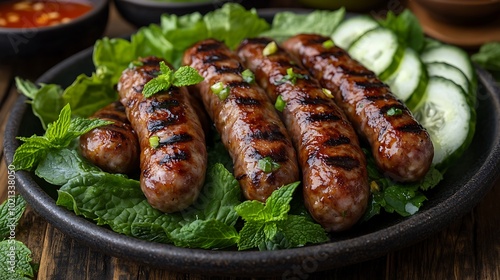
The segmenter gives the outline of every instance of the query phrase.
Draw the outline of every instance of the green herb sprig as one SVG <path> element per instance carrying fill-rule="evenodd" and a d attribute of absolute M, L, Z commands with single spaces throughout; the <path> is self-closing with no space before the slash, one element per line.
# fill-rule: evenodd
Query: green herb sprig
<path fill-rule="evenodd" d="M 199 75 L 197 71 L 193 68 L 188 66 L 184 66 L 180 67 L 177 71 L 174 71 L 167 66 L 162 60 L 160 63 L 160 74 L 155 78 L 149 81 L 144 87 L 143 91 L 143 95 L 148 98 L 157 93 L 168 90 L 171 86 L 178 87 L 194 85 L 202 81 L 203 81 L 203 77 Z"/>

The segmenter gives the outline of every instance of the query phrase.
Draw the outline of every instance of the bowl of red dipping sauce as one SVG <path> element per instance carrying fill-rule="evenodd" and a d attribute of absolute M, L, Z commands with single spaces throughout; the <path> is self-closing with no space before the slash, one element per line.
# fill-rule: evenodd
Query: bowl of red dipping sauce
<path fill-rule="evenodd" d="M 92 45 L 104 32 L 108 20 L 109 10 L 109 1 L 105 0 L 9 0 L 0 2 L 0 59 L 6 59 L 59 53 L 68 55 Z"/>

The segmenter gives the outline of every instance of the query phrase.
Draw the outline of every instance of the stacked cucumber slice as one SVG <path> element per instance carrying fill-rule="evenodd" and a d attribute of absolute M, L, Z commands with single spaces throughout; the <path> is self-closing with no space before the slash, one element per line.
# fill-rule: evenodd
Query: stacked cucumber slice
<path fill-rule="evenodd" d="M 380 25 L 376 20 L 367 16 L 356 16 L 345 19 L 338 27 L 331 36 L 336 45 L 347 50 L 352 57 L 360 62 L 375 73 L 381 80 L 389 85 L 394 94 L 404 102 L 429 133 L 434 144 L 435 154 L 433 163 L 437 168 L 445 169 L 449 163 L 461 155 L 471 142 L 475 126 L 475 106 L 477 82 L 475 70 L 466 52 L 454 46 L 440 43 L 429 38 L 427 47 L 422 50 L 416 50 L 404 44 L 393 31 Z"/>

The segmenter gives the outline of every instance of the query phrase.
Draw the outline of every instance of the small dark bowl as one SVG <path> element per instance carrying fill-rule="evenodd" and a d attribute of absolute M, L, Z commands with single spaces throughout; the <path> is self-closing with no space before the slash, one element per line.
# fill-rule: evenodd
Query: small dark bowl
<path fill-rule="evenodd" d="M 152 23 L 159 24 L 162 14 L 168 14 L 183 15 L 197 12 L 204 14 L 221 7 L 228 2 L 233 2 L 241 4 L 246 8 L 262 8 L 268 5 L 262 1 L 238 0 L 210 0 L 198 3 L 194 2 L 164 2 L 149 0 L 114 0 L 115 6 L 123 18 L 137 27 L 146 26 Z"/>
<path fill-rule="evenodd" d="M 109 1 L 105 0 L 78 0 L 77 2 L 87 3 L 93 6 L 92 10 L 81 16 L 67 23 L 44 27 L 16 28 L 0 28 L 0 59 L 4 59 L 28 56 L 41 53 L 46 54 L 60 53 L 62 52 L 71 54 L 90 46 L 103 34 L 107 24 L 109 12 Z"/>

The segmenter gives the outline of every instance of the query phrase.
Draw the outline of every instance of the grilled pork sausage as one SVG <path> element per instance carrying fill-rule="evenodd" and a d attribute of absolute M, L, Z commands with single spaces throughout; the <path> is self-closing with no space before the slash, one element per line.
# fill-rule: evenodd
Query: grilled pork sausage
<path fill-rule="evenodd" d="M 257 38 L 244 40 L 239 47 L 238 52 L 246 67 L 254 71 L 258 82 L 266 91 L 273 101 L 281 97 L 286 104 L 282 112 L 282 116 L 298 153 L 299 163 L 302 170 L 303 184 L 303 193 L 306 206 L 314 219 L 329 231 L 341 231 L 352 227 L 366 211 L 369 195 L 369 188 L 365 157 L 361 149 L 355 131 L 343 113 L 325 93 L 320 85 L 314 78 L 308 77 L 308 71 L 292 62 L 292 57 L 280 48 L 273 54 L 265 55 L 264 50 L 271 40 L 266 38 Z"/>
<path fill-rule="evenodd" d="M 430 168 L 434 153 L 432 142 L 427 132 L 414 118 L 406 106 L 394 96 L 387 85 L 383 83 L 370 71 L 349 56 L 347 52 L 335 46 L 331 47 L 322 44 L 330 38 L 306 33 L 292 37 L 283 43 L 283 47 L 299 60 L 320 82 L 322 86 L 330 90 L 334 94 L 336 102 L 343 110 L 359 133 L 370 145 L 377 165 L 384 174 L 397 181 L 408 182 L 421 180 Z"/>
<path fill-rule="evenodd" d="M 125 174 L 133 172 L 139 168 L 139 145 L 136 133 L 132 128 L 125 113 L 125 109 L 121 103 L 117 101 L 112 103 L 97 111 L 92 117 L 114 122 L 111 124 L 96 128 L 81 136 L 79 140 L 80 151 L 83 156 L 91 162 L 105 171 L 112 173 L 121 173 Z"/>
<path fill-rule="evenodd" d="M 287 131 L 266 94 L 254 83 L 245 82 L 241 74 L 244 70 L 235 53 L 231 51 L 221 42 L 209 39 L 197 43 L 186 51 L 183 59 L 183 63 L 198 70 L 199 74 L 204 77 L 204 81 L 192 88 L 200 94 L 206 109 L 221 137 L 222 142 L 229 152 L 234 164 L 234 175 L 239 182 L 246 199 L 265 201 L 273 191 L 284 185 L 299 180 L 299 174 L 295 151 L 292 146 Z M 215 85 L 225 90 L 228 95 L 219 97 L 210 88 Z M 267 160 L 268 164 L 268 170 L 261 165 Z"/>
<path fill-rule="evenodd" d="M 174 212 L 184 209 L 193 203 L 198 196 L 204 181 L 207 164 L 207 154 L 205 142 L 205 136 L 196 113 L 190 104 L 187 89 L 174 87 L 147 98 L 143 96 L 143 89 L 146 83 L 155 77 L 160 70 L 159 65 L 161 59 L 154 57 L 140 59 L 139 65 L 125 70 L 122 75 L 118 84 L 118 88 L 122 103 L 125 107 L 128 118 L 139 137 L 141 151 L 140 162 L 141 173 L 140 178 L 141 188 L 151 206 L 164 212 Z"/>

